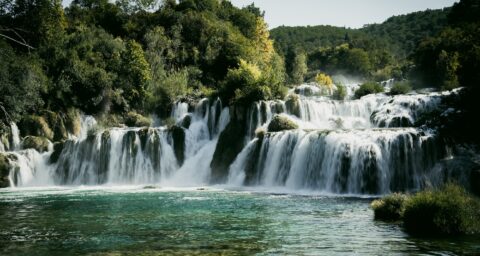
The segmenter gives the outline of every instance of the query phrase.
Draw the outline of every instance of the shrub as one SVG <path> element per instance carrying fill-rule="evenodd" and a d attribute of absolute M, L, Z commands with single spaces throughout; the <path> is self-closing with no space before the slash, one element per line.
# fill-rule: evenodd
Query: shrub
<path fill-rule="evenodd" d="M 394 194 L 388 195 L 380 199 L 375 200 L 371 203 L 371 207 L 374 211 L 374 217 L 376 220 L 393 221 L 397 221 L 402 219 L 405 208 L 405 204 L 408 198 L 406 194 L 395 193 Z"/>
<path fill-rule="evenodd" d="M 125 120 L 125 124 L 130 127 L 138 127 L 151 126 L 152 122 L 150 118 L 145 117 L 137 113 L 133 112 L 129 112 L 126 116 L 124 122 Z"/>
<path fill-rule="evenodd" d="M 379 84 L 374 82 L 366 82 L 360 86 L 360 88 L 355 91 L 355 96 L 357 99 L 369 94 L 384 92 L 384 88 Z"/>
<path fill-rule="evenodd" d="M 338 85 L 337 86 L 337 90 L 334 92 L 333 97 L 334 99 L 339 100 L 344 100 L 347 95 L 347 92 L 346 87 L 340 84 Z"/>
<path fill-rule="evenodd" d="M 390 90 L 389 94 L 392 95 L 406 94 L 407 93 L 411 91 L 412 89 L 409 82 L 405 81 L 401 81 L 403 82 L 398 82 L 394 84 Z"/>
<path fill-rule="evenodd" d="M 277 132 L 287 130 L 297 129 L 298 127 L 298 125 L 286 117 L 284 116 L 279 115 L 275 115 L 268 126 L 268 132 Z"/>
<path fill-rule="evenodd" d="M 407 232 L 414 234 L 431 235 L 451 235 L 480 233 L 480 203 L 478 199 L 472 197 L 460 186 L 452 184 L 448 184 L 437 190 L 429 190 L 420 192 L 413 196 L 406 202 L 404 214 L 404 222 Z"/>

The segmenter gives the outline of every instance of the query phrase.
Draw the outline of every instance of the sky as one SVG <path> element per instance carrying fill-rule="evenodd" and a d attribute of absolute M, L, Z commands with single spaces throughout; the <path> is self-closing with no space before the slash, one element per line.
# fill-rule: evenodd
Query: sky
<path fill-rule="evenodd" d="M 282 25 L 289 26 L 324 25 L 329 25 L 355 28 L 359 28 L 366 24 L 379 23 L 394 15 L 406 14 L 411 12 L 429 9 L 438 9 L 451 6 L 459 0 L 230 0 L 235 6 L 242 7 L 250 4 L 253 2 L 265 12 L 265 18 L 271 29 Z M 63 0 L 64 6 L 67 6 L 73 0 Z"/>
<path fill-rule="evenodd" d="M 459 1 L 451 0 L 230 0 L 235 6 L 242 7 L 250 4 L 254 2 L 256 6 L 265 11 L 265 19 L 271 29 L 282 25 L 289 26 L 324 25 L 329 25 L 355 28 L 359 28 L 366 24 L 379 23 L 394 15 L 406 14 L 411 12 L 429 9 L 439 9 L 450 6 Z"/>

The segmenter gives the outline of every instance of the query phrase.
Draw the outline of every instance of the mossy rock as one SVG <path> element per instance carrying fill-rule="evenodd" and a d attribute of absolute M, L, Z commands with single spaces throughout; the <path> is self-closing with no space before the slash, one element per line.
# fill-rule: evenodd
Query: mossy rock
<path fill-rule="evenodd" d="M 129 126 L 130 127 L 147 127 L 151 126 L 152 122 L 152 120 L 137 113 L 133 112 L 128 112 L 124 119 L 125 125 Z"/>
<path fill-rule="evenodd" d="M 291 95 L 287 100 L 285 103 L 287 110 L 287 112 L 300 118 L 301 117 L 300 104 L 300 100 L 298 96 L 296 95 Z"/>
<path fill-rule="evenodd" d="M 65 125 L 64 119 L 61 114 L 55 112 L 49 111 L 43 111 L 43 116 L 46 121 L 53 132 L 53 141 L 59 141 L 63 140 L 68 139 L 68 134 L 67 129 Z"/>
<path fill-rule="evenodd" d="M 374 217 L 376 220 L 391 221 L 398 221 L 402 219 L 405 208 L 405 203 L 408 198 L 405 194 L 396 193 L 388 195 L 380 199 L 375 200 L 371 203 L 371 207 L 374 211 Z"/>
<path fill-rule="evenodd" d="M 23 139 L 22 146 L 25 149 L 34 149 L 38 151 L 39 152 L 43 152 L 48 151 L 49 145 L 50 145 L 50 141 L 47 138 L 43 137 L 31 136 L 27 136 Z"/>
<path fill-rule="evenodd" d="M 8 186 L 12 185 L 10 184 L 9 175 L 12 168 L 9 158 L 8 154 L 0 153 L 0 188 L 10 187 Z"/>
<path fill-rule="evenodd" d="M 54 136 L 54 134 L 44 117 L 32 115 L 31 115 L 24 117 L 20 123 L 19 126 L 20 131 L 23 136 L 31 136 L 44 137 L 50 140 L 52 140 Z"/>
<path fill-rule="evenodd" d="M 9 150 L 10 146 L 10 142 L 9 138 L 10 134 L 1 134 L 0 137 L 0 142 L 3 146 L 5 151 Z"/>
<path fill-rule="evenodd" d="M 276 132 L 288 130 L 298 129 L 299 127 L 297 124 L 288 118 L 284 116 L 280 115 L 275 115 L 271 121 L 268 126 L 268 132 Z"/>
<path fill-rule="evenodd" d="M 59 142 L 55 142 L 53 145 L 53 151 L 51 155 L 50 154 L 49 162 L 52 164 L 57 162 L 63 150 L 65 145 L 65 141 L 61 141 Z"/>
<path fill-rule="evenodd" d="M 173 145 L 174 153 L 177 159 L 177 161 L 180 167 L 182 165 L 185 159 L 185 154 L 184 156 L 185 148 L 185 132 L 183 128 L 176 125 L 175 125 L 171 127 L 169 131 L 170 131 L 173 141 Z"/>
<path fill-rule="evenodd" d="M 240 121 L 235 119 L 232 119 L 220 135 L 218 141 L 210 166 L 212 170 L 211 175 L 211 183 L 223 183 L 226 179 L 228 175 L 228 169 L 245 145 L 245 138 L 247 130 L 245 126 L 245 122 Z"/>
<path fill-rule="evenodd" d="M 81 131 L 81 117 L 80 113 L 77 109 L 71 108 L 66 111 L 65 120 L 65 126 L 68 132 L 76 136 L 79 136 Z"/>

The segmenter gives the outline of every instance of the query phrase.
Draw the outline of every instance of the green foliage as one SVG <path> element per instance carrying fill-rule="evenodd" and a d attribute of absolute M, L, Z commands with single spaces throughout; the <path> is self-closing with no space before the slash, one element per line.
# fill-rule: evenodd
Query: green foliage
<path fill-rule="evenodd" d="M 371 94 L 379 93 L 384 92 L 384 88 L 379 83 L 373 82 L 367 82 L 363 84 L 355 91 L 355 97 L 358 99 L 366 95 Z"/>
<path fill-rule="evenodd" d="M 304 82 L 304 80 L 305 76 L 308 71 L 307 62 L 307 58 L 306 54 L 302 53 L 296 53 L 292 65 L 291 70 L 289 73 L 291 81 L 291 83 L 296 84 L 300 84 Z"/>
<path fill-rule="evenodd" d="M 395 16 L 380 24 L 367 25 L 360 29 L 352 29 L 328 26 L 286 27 L 282 26 L 274 29 L 271 32 L 277 51 L 285 56 L 287 69 L 294 64 L 294 56 L 291 49 L 308 53 L 308 70 L 321 70 L 328 73 L 345 73 L 379 81 L 385 80 L 400 75 L 403 79 L 406 73 L 398 73 L 398 67 L 408 67 L 407 58 L 415 49 L 418 44 L 423 38 L 436 35 L 447 25 L 447 16 L 450 9 L 440 10 L 428 10 L 405 15 Z"/>
<path fill-rule="evenodd" d="M 447 24 L 447 17 L 450 10 L 448 7 L 444 9 L 436 10 L 428 10 L 416 12 L 404 15 L 393 16 L 380 24 L 374 24 L 368 25 L 361 29 L 361 31 L 372 37 L 382 38 L 388 44 L 388 48 L 397 56 L 407 56 L 412 53 L 420 41 L 426 37 L 434 36 L 442 30 Z"/>
<path fill-rule="evenodd" d="M 33 111 L 43 106 L 43 102 L 41 95 L 47 89 L 48 81 L 41 67 L 39 59 L 34 55 L 29 57 L 16 54 L 12 48 L 0 39 L 0 109 L 0 120 L 17 121 L 25 114 Z"/>
<path fill-rule="evenodd" d="M 125 124 L 130 127 L 147 127 L 151 126 L 152 122 L 153 121 L 149 118 L 142 116 L 142 115 L 135 112 L 128 112 L 125 117 L 124 120 Z"/>
<path fill-rule="evenodd" d="M 110 2 L 106 0 L 74 0 L 64 13 L 59 0 L 15 0 L 0 4 L 0 21 L 2 25 L 1 34 L 13 39 L 0 39 L 1 58 L 0 69 L 0 85 L 4 95 L 0 96 L 3 112 L 0 118 L 5 122 L 9 119 L 17 120 L 26 113 L 32 113 L 43 108 L 57 112 L 64 112 L 68 109 L 77 108 L 88 114 L 104 115 L 109 114 L 121 115 L 130 111 L 144 112 L 151 111 L 163 116 L 170 112 L 171 104 L 179 98 L 224 95 L 227 103 L 247 100 L 281 98 L 286 94 L 284 59 L 275 52 L 268 28 L 259 9 L 252 4 L 240 10 L 227 1 L 203 0 L 162 1 L 144 0 Z M 262 73 L 254 83 L 237 83 L 231 73 L 227 79 L 227 73 L 240 68 L 242 59 L 247 60 Z M 225 90 L 224 84 L 229 84 L 231 88 Z M 239 92 L 238 88 L 246 89 Z"/>
<path fill-rule="evenodd" d="M 345 86 L 340 84 L 336 85 L 337 88 L 333 95 L 333 98 L 337 100 L 344 100 L 346 98 L 347 94 L 347 90 Z"/>
<path fill-rule="evenodd" d="M 404 217 L 404 222 L 406 230 L 410 233 L 414 234 L 445 235 L 471 234 L 480 232 L 480 201 L 467 193 L 462 187 L 452 184 L 446 184 L 443 188 L 436 190 L 429 190 L 417 193 L 408 200 L 405 206 Z"/>
<path fill-rule="evenodd" d="M 406 94 L 410 92 L 413 89 L 408 81 L 402 81 L 400 82 L 395 82 L 391 89 L 390 90 L 389 94 L 392 95 Z"/>
<path fill-rule="evenodd" d="M 288 118 L 284 116 L 279 115 L 275 115 L 272 119 L 268 126 L 268 132 L 276 132 L 283 131 L 287 130 L 298 129 L 299 126 L 294 122 Z"/>
<path fill-rule="evenodd" d="M 129 105 L 135 109 L 141 106 L 146 93 L 146 88 L 149 81 L 151 80 L 150 69 L 148 62 L 146 61 L 142 46 L 133 40 L 129 40 L 126 44 L 126 50 L 123 56 L 122 66 L 124 70 L 121 81 L 122 81 L 123 96 L 129 103 Z"/>
<path fill-rule="evenodd" d="M 397 221 L 402 220 L 405 209 L 405 205 L 408 199 L 408 197 L 404 194 L 394 193 L 383 197 L 380 199 L 375 200 L 371 203 L 371 207 L 374 211 L 374 216 L 376 220 L 393 221 Z"/>

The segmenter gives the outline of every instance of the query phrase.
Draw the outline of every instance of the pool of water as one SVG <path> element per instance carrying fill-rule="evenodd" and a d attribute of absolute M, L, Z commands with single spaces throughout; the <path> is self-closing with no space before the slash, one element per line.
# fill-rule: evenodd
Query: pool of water
<path fill-rule="evenodd" d="M 414 254 L 433 255 L 480 254 L 480 237 L 462 237 L 450 239 L 429 239 L 411 238 L 397 225 L 374 221 L 369 205 L 372 199 L 364 198 L 329 196 L 309 194 L 305 195 L 261 192 L 235 191 L 211 188 L 175 190 L 137 187 L 133 188 L 71 188 L 9 189 L 0 190 L 0 255 L 135 255 L 184 254 L 267 255 L 328 255 L 332 254 L 351 255 L 409 255 Z"/>

